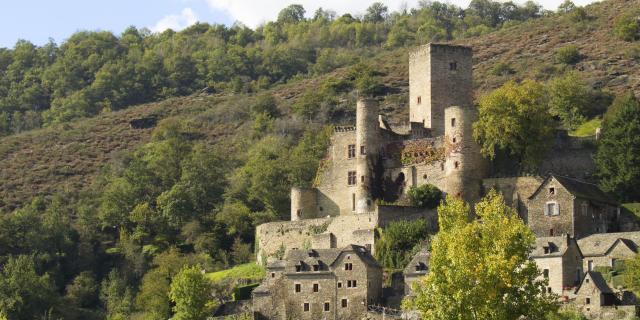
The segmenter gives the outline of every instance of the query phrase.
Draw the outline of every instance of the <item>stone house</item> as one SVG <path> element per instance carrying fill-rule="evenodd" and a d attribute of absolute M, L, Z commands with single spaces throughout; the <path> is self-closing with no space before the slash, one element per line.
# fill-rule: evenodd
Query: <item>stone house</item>
<path fill-rule="evenodd" d="M 588 271 L 593 271 L 595 267 L 614 267 L 617 261 L 622 261 L 634 258 L 638 252 L 638 244 L 640 244 L 640 232 L 621 232 L 617 233 L 608 233 L 594 234 L 577 241 L 584 256 L 583 270 Z"/>
<path fill-rule="evenodd" d="M 542 277 L 548 280 L 547 292 L 558 294 L 558 295 L 567 299 L 570 294 L 573 290 L 579 284 L 583 274 L 582 267 L 582 262 L 583 256 L 574 237 L 566 235 L 552 237 L 537 237 L 535 247 L 529 257 L 535 262 L 542 273 Z"/>
<path fill-rule="evenodd" d="M 415 254 L 412 259 L 403 271 L 405 287 L 404 292 L 405 296 L 409 296 L 413 293 L 412 287 L 415 282 L 420 278 L 426 276 L 429 271 L 430 253 L 427 246 L 423 246 L 418 253 Z"/>
<path fill-rule="evenodd" d="M 601 273 L 590 271 L 586 273 L 586 274 L 576 292 L 574 303 L 584 314 L 599 314 L 602 310 L 603 307 L 612 306 L 616 303 L 616 298 L 613 292 L 607 284 Z"/>
<path fill-rule="evenodd" d="M 564 234 L 568 234 L 576 238 L 580 238 L 597 233 L 613 232 L 617 230 L 617 222 L 620 212 L 618 205 L 611 197 L 601 190 L 597 185 L 572 178 L 551 174 L 546 178 L 529 198 L 526 205 L 528 225 L 537 236 L 542 237 Z"/>
<path fill-rule="evenodd" d="M 268 266 L 266 279 L 253 292 L 253 311 L 255 319 L 351 319 L 365 313 L 368 305 L 379 303 L 382 295 L 382 269 L 366 248 L 361 246 L 350 245 L 342 249 L 330 249 L 290 250 L 283 261 Z"/>

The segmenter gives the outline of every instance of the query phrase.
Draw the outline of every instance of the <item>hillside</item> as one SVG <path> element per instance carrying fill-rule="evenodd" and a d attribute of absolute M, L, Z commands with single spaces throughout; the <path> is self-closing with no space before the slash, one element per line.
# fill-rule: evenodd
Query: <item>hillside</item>
<path fill-rule="evenodd" d="M 105 164 L 150 140 L 151 129 L 133 129 L 128 123 L 133 119 L 155 116 L 159 119 L 177 116 L 187 119 L 207 143 L 229 142 L 250 128 L 248 116 L 248 103 L 254 96 L 246 94 L 228 95 L 213 95 L 201 93 L 185 97 L 174 98 L 157 103 L 151 103 L 47 128 L 27 132 L 0 139 L 0 206 L 6 209 L 17 208 L 36 195 L 45 195 L 64 190 L 79 191 L 89 186 Z M 482 36 L 455 41 L 473 47 L 475 64 L 474 75 L 477 96 L 511 79 L 535 78 L 545 80 L 570 68 L 576 69 L 595 87 L 618 93 L 631 90 L 640 95 L 640 49 L 637 43 L 622 42 L 611 35 L 612 25 L 616 17 L 632 6 L 640 6 L 640 1 L 611 0 L 586 7 L 587 18 L 577 22 L 566 15 L 540 18 Z M 396 122 L 407 118 L 408 69 L 407 58 L 410 47 L 390 50 L 383 50 L 368 61 L 381 74 L 386 93 L 382 110 Z M 328 77 L 343 78 L 347 73 L 345 67 L 323 76 L 292 81 L 269 90 L 278 100 L 283 119 L 292 119 L 291 105 L 306 89 L 316 87 Z M 554 61 L 555 49 L 571 44 L 579 48 L 581 60 L 572 67 Z M 492 69 L 499 63 L 507 64 L 512 70 L 511 74 L 497 75 Z M 350 122 L 354 114 L 347 112 L 338 119 L 342 122 Z"/>

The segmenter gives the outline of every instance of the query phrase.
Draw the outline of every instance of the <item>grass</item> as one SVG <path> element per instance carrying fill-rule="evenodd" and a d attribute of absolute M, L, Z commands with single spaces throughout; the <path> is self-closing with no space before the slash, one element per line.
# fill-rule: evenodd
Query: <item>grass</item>
<path fill-rule="evenodd" d="M 596 131 L 596 129 L 600 127 L 602 122 L 602 118 L 596 117 L 584 123 L 575 130 L 568 133 L 572 136 L 579 137 L 584 137 L 591 136 L 595 135 Z"/>
<path fill-rule="evenodd" d="M 239 265 L 232 268 L 215 272 L 209 273 L 205 275 L 208 279 L 214 282 L 220 282 L 224 280 L 245 280 L 248 282 L 260 282 L 265 276 L 266 272 L 264 268 L 260 266 L 255 263 L 249 263 L 245 264 Z"/>

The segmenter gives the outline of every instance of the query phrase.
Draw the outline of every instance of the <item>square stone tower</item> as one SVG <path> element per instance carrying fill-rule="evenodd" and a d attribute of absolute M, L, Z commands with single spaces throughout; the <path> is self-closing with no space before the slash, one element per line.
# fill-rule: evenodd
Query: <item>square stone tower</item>
<path fill-rule="evenodd" d="M 472 57 L 472 48 L 461 46 L 430 43 L 419 47 L 410 53 L 409 62 L 410 110 L 410 122 L 422 123 L 425 128 L 430 128 L 433 136 L 439 136 L 444 134 L 445 121 L 444 114 L 444 109 L 450 106 L 471 107 L 473 102 Z"/>

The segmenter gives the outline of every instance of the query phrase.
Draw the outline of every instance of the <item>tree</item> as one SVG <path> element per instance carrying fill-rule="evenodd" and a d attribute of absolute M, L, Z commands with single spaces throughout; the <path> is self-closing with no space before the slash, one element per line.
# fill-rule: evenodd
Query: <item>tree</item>
<path fill-rule="evenodd" d="M 561 77 L 555 78 L 548 83 L 549 109 L 552 115 L 559 117 L 566 128 L 570 129 L 574 129 L 584 122 L 589 107 L 592 102 L 590 89 L 587 85 L 576 72 L 569 72 Z"/>
<path fill-rule="evenodd" d="M 616 20 L 613 31 L 615 36 L 622 40 L 627 41 L 634 41 L 640 39 L 640 21 L 638 21 L 638 12 L 636 9 L 635 12 L 626 13 L 624 14 Z"/>
<path fill-rule="evenodd" d="M 570 0 L 566 0 L 561 4 L 559 5 L 557 10 L 559 14 L 560 13 L 568 13 L 575 9 L 576 7 L 574 3 Z"/>
<path fill-rule="evenodd" d="M 92 273 L 87 271 L 84 271 L 74 278 L 73 282 L 66 287 L 66 295 L 65 297 L 69 302 L 78 307 L 85 308 L 94 306 L 98 299 L 98 285 Z"/>
<path fill-rule="evenodd" d="M 280 11 L 278 15 L 277 21 L 283 23 L 297 23 L 303 21 L 304 19 L 305 10 L 303 6 L 298 4 L 292 4 L 285 8 Z"/>
<path fill-rule="evenodd" d="M 423 319 L 518 319 L 523 316 L 529 319 L 544 319 L 545 314 L 557 311 L 556 296 L 545 293 L 546 281 L 539 278 L 540 273 L 534 261 L 529 260 L 528 256 L 535 241 L 535 237 L 531 230 L 521 221 L 514 210 L 506 205 L 502 197 L 493 190 L 475 206 L 476 219 L 469 221 L 470 207 L 461 200 L 450 196 L 438 207 L 438 215 L 440 231 L 435 236 L 431 244 L 430 271 L 427 276 L 417 282 L 415 299 L 404 301 L 405 307 L 415 307 L 421 314 Z"/>
<path fill-rule="evenodd" d="M 597 169 L 596 173 L 600 181 L 600 185 L 604 190 L 616 195 L 621 201 L 640 201 L 640 191 L 637 187 L 640 182 L 640 144 L 640 101 L 630 92 L 629 94 L 617 97 L 604 118 L 602 126 L 602 136 L 598 143 L 595 159 Z"/>
<path fill-rule="evenodd" d="M 364 16 L 364 21 L 372 23 L 379 23 L 384 22 L 388 14 L 388 7 L 383 4 L 384 3 L 379 2 L 375 2 L 366 9 L 366 13 Z"/>
<path fill-rule="evenodd" d="M 537 165 L 547 149 L 553 133 L 554 122 L 548 108 L 544 86 L 537 82 L 530 80 L 526 80 L 519 84 L 509 82 L 481 98 L 479 104 L 479 119 L 473 126 L 473 133 L 474 137 L 481 147 L 482 154 L 493 159 L 499 149 L 517 157 L 518 162 L 527 166 L 533 167 Z"/>
<path fill-rule="evenodd" d="M 29 255 L 21 255 L 17 256 L 10 256 L 4 265 L 0 274 L 0 314 L 4 314 L 10 319 L 33 319 L 38 318 L 50 311 L 55 306 L 56 300 L 56 290 L 53 282 L 48 274 L 40 275 L 36 272 L 36 268 L 34 257 Z"/>
<path fill-rule="evenodd" d="M 182 269 L 172 280 L 169 295 L 171 301 L 175 304 L 173 308 L 174 314 L 173 319 L 180 320 L 202 320 L 207 318 L 210 308 L 209 302 L 212 290 L 211 285 L 201 272 L 199 265 Z"/>
<path fill-rule="evenodd" d="M 625 283 L 626 287 L 633 291 L 636 295 L 640 294 L 640 255 L 636 255 L 634 258 L 625 262 L 626 271 L 625 272 Z"/>
<path fill-rule="evenodd" d="M 430 226 L 426 220 L 422 219 L 411 221 L 402 220 L 389 223 L 384 229 L 380 230 L 380 236 L 375 245 L 375 257 L 385 268 L 404 268 L 411 258 L 417 251 L 421 242 L 427 239 Z"/>
<path fill-rule="evenodd" d="M 411 187 L 408 192 L 408 196 L 413 206 L 432 209 L 437 207 L 439 205 L 442 198 L 442 191 L 435 186 L 431 184 L 426 184 L 416 187 Z"/>
<path fill-rule="evenodd" d="M 131 289 L 127 284 L 126 280 L 121 277 L 117 269 L 112 269 L 108 275 L 108 277 L 101 282 L 100 298 L 106 310 L 107 319 L 122 320 L 127 319 L 133 310 L 133 295 Z"/>

